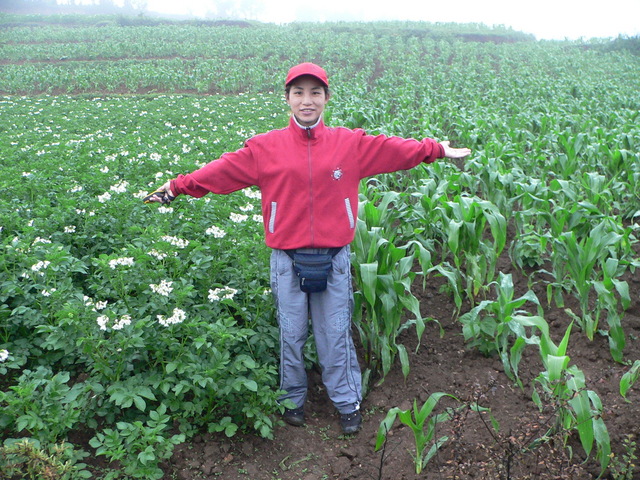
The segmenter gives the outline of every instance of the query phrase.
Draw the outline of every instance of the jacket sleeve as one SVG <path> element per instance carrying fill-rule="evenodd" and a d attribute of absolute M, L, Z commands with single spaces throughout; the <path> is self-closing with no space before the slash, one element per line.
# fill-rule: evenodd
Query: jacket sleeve
<path fill-rule="evenodd" d="M 184 194 L 200 198 L 210 192 L 218 194 L 226 194 L 257 184 L 258 180 L 258 171 L 256 162 L 250 148 L 246 146 L 237 151 L 223 154 L 220 158 L 187 175 L 180 175 L 175 179 L 171 181 L 171 189 L 174 194 Z"/>
<path fill-rule="evenodd" d="M 444 157 L 444 147 L 433 139 L 427 138 L 420 141 L 415 139 L 407 139 L 399 137 L 380 135 L 367 135 L 361 130 L 355 130 L 362 136 L 358 145 L 360 164 L 360 177 L 363 178 L 378 174 L 410 169 L 422 163 L 433 163 L 436 159 Z"/>

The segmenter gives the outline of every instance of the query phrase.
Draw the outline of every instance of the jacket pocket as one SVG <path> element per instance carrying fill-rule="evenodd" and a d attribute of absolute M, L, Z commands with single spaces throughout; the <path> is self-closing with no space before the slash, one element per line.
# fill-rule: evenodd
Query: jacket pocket
<path fill-rule="evenodd" d="M 348 197 L 344 199 L 347 216 L 349 221 L 349 225 L 351 229 L 355 229 L 355 221 L 353 213 L 351 206 L 350 200 Z"/>
<path fill-rule="evenodd" d="M 277 202 L 271 202 L 271 209 L 269 218 L 268 229 L 269 233 L 273 234 L 275 230 L 275 226 L 277 209 Z"/>

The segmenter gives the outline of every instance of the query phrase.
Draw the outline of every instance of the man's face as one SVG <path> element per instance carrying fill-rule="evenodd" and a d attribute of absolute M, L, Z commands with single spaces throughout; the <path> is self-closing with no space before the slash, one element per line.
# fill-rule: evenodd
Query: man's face
<path fill-rule="evenodd" d="M 291 87 L 286 97 L 287 102 L 299 123 L 304 126 L 310 126 L 316 123 L 324 110 L 329 98 L 325 91 L 324 86 L 319 80 L 312 76 L 301 76 L 293 81 L 290 86 Z"/>

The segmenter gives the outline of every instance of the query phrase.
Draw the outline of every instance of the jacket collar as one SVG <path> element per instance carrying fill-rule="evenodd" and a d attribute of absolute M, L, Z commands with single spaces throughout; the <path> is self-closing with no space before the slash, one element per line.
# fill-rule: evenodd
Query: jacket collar
<path fill-rule="evenodd" d="M 326 127 L 325 127 L 322 116 L 318 120 L 314 125 L 308 127 L 300 125 L 294 115 L 291 115 L 290 120 L 290 128 L 296 135 L 303 139 L 317 139 L 323 132 Z"/>

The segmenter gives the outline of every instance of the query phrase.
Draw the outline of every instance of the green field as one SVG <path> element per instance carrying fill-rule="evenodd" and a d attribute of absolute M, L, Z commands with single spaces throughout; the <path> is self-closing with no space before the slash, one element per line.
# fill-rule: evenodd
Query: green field
<path fill-rule="evenodd" d="M 474 151 L 465 162 L 441 162 L 363 182 L 357 231 L 352 260 L 356 281 L 356 336 L 362 349 L 366 388 L 372 389 L 395 367 L 412 383 L 406 332 L 420 345 L 427 324 L 453 321 L 469 348 L 500 360 L 503 375 L 539 406 L 558 405 L 548 437 L 570 439 L 607 478 L 632 479 L 635 466 L 620 474 L 624 432 L 610 433 L 602 413 L 608 406 L 584 375 L 568 337 L 606 338 L 610 365 L 624 373 L 615 379 L 619 400 L 638 399 L 636 382 L 640 368 L 639 318 L 640 118 L 640 61 L 637 38 L 583 42 L 543 42 L 507 29 L 468 25 L 397 22 L 270 25 L 144 21 L 110 17 L 43 17 L 0 14 L 0 419 L 0 466 L 10 478 L 38 478 L 36 455 L 62 478 L 163 478 L 162 464 L 178 446 L 205 432 L 233 437 L 247 431 L 272 439 L 278 411 L 278 331 L 269 290 L 268 249 L 263 243 L 259 191 L 249 190 L 200 200 L 181 198 L 169 207 L 143 205 L 141 198 L 155 186 L 241 147 L 247 137 L 288 124 L 282 81 L 289 66 L 306 60 L 322 64 L 330 74 L 332 95 L 325 122 L 389 135 L 446 140 Z M 425 315 L 419 300 L 425 284 L 439 280 L 450 303 L 450 319 Z M 524 351 L 539 354 L 540 369 L 522 381 Z M 563 312 L 561 334 L 549 333 L 548 310 Z M 95 468 L 88 458 L 98 455 L 113 463 L 107 473 Z M 92 431 L 87 445 L 72 442 L 79 432 Z M 316 358 L 308 349 L 309 366 Z"/>

